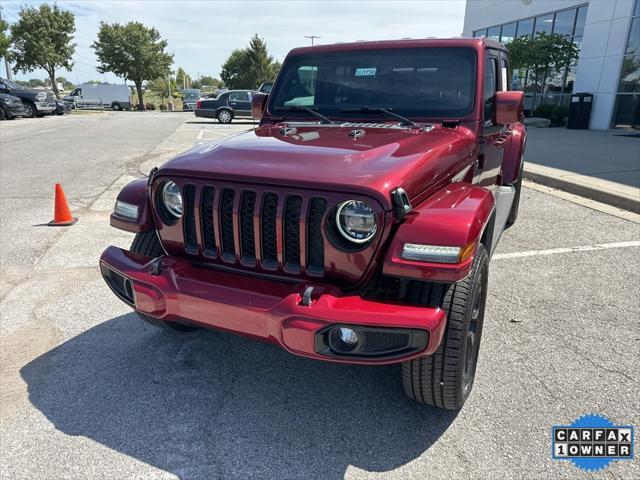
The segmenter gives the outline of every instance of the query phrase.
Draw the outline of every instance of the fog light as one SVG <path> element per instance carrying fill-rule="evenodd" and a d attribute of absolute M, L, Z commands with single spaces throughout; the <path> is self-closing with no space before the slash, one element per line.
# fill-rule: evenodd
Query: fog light
<path fill-rule="evenodd" d="M 339 337 L 341 341 L 347 345 L 352 346 L 357 344 L 359 340 L 358 336 L 354 330 L 348 328 L 340 327 L 338 333 Z"/>

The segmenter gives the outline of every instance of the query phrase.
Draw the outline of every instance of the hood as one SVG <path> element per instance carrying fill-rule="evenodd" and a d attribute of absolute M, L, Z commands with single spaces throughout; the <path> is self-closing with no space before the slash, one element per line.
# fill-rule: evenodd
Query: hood
<path fill-rule="evenodd" d="M 339 191 L 355 191 L 378 198 L 386 209 L 390 208 L 390 191 L 402 186 L 411 199 L 440 187 L 453 175 L 467 165 L 473 149 L 472 132 L 463 126 L 454 129 L 437 126 L 419 131 L 388 124 L 297 125 L 289 124 L 286 129 L 282 126 L 268 125 L 227 138 L 218 143 L 204 144 L 178 156 L 161 167 L 157 174 L 203 177 L 263 184 L 271 184 Z"/>

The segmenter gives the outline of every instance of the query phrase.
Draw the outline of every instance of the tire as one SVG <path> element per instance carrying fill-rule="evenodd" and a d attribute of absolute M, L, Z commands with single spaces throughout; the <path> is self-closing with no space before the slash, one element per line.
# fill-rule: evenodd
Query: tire
<path fill-rule="evenodd" d="M 28 118 L 35 118 L 37 115 L 37 110 L 35 106 L 32 102 L 28 101 L 24 102 L 23 101 L 25 112 L 25 117 Z"/>
<path fill-rule="evenodd" d="M 165 254 L 160 244 L 156 231 L 152 231 L 143 233 L 137 233 L 129 251 L 154 258 Z M 158 319 L 143 313 L 136 310 L 135 312 L 139 315 L 141 319 L 150 324 L 163 329 L 178 332 L 186 332 L 194 330 L 198 328 L 193 326 L 180 323 L 173 321 L 169 322 Z"/>
<path fill-rule="evenodd" d="M 113 103 L 112 106 L 113 111 L 121 111 L 122 109 L 121 105 L 118 103 Z"/>
<path fill-rule="evenodd" d="M 6 112 L 4 108 L 0 106 L 0 120 L 4 120 L 8 118 L 10 118 L 9 117 Z"/>
<path fill-rule="evenodd" d="M 233 112 L 227 109 L 221 109 L 216 113 L 216 117 L 219 123 L 226 124 L 227 124 L 231 123 L 233 119 Z"/>
<path fill-rule="evenodd" d="M 516 221 L 518 217 L 520 200 L 522 185 L 523 174 L 524 158 L 521 159 L 521 164 L 517 180 L 513 185 L 516 191 L 513 203 L 506 223 L 505 228 L 511 227 Z"/>
<path fill-rule="evenodd" d="M 470 394 L 474 380 L 482 331 L 486 300 L 488 273 L 488 256 L 484 246 L 479 244 L 470 275 L 462 281 L 450 285 L 413 281 L 409 286 L 409 299 L 423 305 L 439 306 L 447 312 L 447 322 L 442 343 L 433 355 L 402 363 L 402 378 L 404 390 L 407 396 L 420 402 L 440 408 L 451 410 L 459 410 Z"/>

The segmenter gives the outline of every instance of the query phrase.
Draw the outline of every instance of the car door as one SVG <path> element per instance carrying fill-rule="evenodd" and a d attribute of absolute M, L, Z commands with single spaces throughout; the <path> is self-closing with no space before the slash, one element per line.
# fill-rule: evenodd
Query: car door
<path fill-rule="evenodd" d="M 239 115 L 247 116 L 251 115 L 251 103 L 250 92 L 246 91 L 234 91 L 229 94 L 229 104 L 232 108 L 236 116 Z"/>
<path fill-rule="evenodd" d="M 500 88 L 500 72 L 497 54 L 489 50 L 486 55 L 484 67 L 483 104 L 483 119 L 481 143 L 481 153 L 478 159 L 478 168 L 480 175 L 479 184 L 492 190 L 496 188 L 499 182 L 506 135 L 504 127 L 494 123 L 495 101 L 495 94 Z"/>

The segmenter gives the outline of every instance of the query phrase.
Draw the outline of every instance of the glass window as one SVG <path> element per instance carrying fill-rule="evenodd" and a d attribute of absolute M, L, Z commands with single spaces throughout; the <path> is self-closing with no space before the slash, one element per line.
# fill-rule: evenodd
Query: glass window
<path fill-rule="evenodd" d="M 502 25 L 500 41 L 505 44 L 510 42 L 514 39 L 516 30 L 516 22 L 506 24 Z"/>
<path fill-rule="evenodd" d="M 619 81 L 618 92 L 623 93 L 640 93 L 640 55 L 626 55 L 623 59 Z"/>
<path fill-rule="evenodd" d="M 476 37 L 481 37 L 485 36 L 486 38 L 487 33 L 487 29 L 482 29 L 484 30 L 479 30 L 475 31 L 473 36 Z"/>
<path fill-rule="evenodd" d="M 494 104 L 494 99 L 497 88 L 497 60 L 494 58 L 487 58 L 485 64 L 484 87 L 484 93 L 483 97 L 484 101 L 484 114 L 485 124 L 492 124 L 492 116 Z"/>
<path fill-rule="evenodd" d="M 640 14 L 640 0 L 636 0 L 634 9 L 633 16 L 639 16 Z"/>
<path fill-rule="evenodd" d="M 564 84 L 564 93 L 572 93 L 573 91 L 573 87 L 575 82 L 577 66 L 571 66 L 569 67 L 568 67 L 566 76 Z"/>
<path fill-rule="evenodd" d="M 248 101 L 249 99 L 247 93 L 247 92 L 240 91 L 238 92 L 234 92 L 230 93 L 229 98 L 230 101 Z"/>
<path fill-rule="evenodd" d="M 533 17 L 528 19 L 520 20 L 517 24 L 517 32 L 516 36 L 519 37 L 527 36 L 531 36 L 533 32 L 534 21 Z"/>
<path fill-rule="evenodd" d="M 545 15 L 536 17 L 535 22 L 535 33 L 536 35 L 543 32 L 546 33 L 552 33 L 554 15 L 553 13 Z"/>
<path fill-rule="evenodd" d="M 640 16 L 632 19 L 625 54 L 640 54 Z"/>
<path fill-rule="evenodd" d="M 546 76 L 544 87 L 544 93 L 562 93 L 563 81 L 565 73 L 565 67 L 559 71 L 553 69 L 549 69 Z"/>
<path fill-rule="evenodd" d="M 576 9 L 570 9 L 557 12 L 556 13 L 553 31 L 553 33 L 571 37 L 573 35 L 573 31 Z"/>
<path fill-rule="evenodd" d="M 500 26 L 496 26 L 488 28 L 487 33 L 487 37 L 495 40 L 499 40 L 500 36 Z"/>
<path fill-rule="evenodd" d="M 574 33 L 575 36 L 583 36 L 584 28 L 585 23 L 587 14 L 587 6 L 578 7 Z"/>
<path fill-rule="evenodd" d="M 476 55 L 474 49 L 461 47 L 381 49 L 308 53 L 303 55 L 290 56 L 283 66 L 271 95 L 269 109 L 287 111 L 287 116 L 308 118 L 308 113 L 289 108 L 298 105 L 313 105 L 324 115 L 346 118 L 362 118 L 364 113 L 359 110 L 366 106 L 389 108 L 401 115 L 417 117 L 455 118 L 468 114 L 474 106 Z M 373 111 L 368 117 L 377 120 L 385 116 Z"/>
<path fill-rule="evenodd" d="M 613 127 L 622 127 L 640 129 L 640 95 L 636 94 L 637 95 L 617 95 L 613 119 Z"/>

